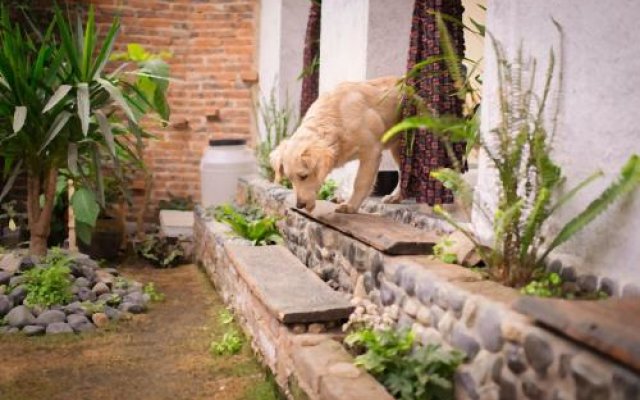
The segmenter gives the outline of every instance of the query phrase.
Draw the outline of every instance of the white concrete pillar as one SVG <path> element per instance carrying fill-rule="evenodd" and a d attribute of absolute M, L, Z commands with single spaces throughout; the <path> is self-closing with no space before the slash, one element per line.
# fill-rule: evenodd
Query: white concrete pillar
<path fill-rule="evenodd" d="M 298 78 L 302 71 L 304 44 L 310 1 L 304 0 L 261 0 L 261 7 L 259 37 L 259 100 L 268 99 L 273 90 L 279 107 L 283 107 L 288 104 L 292 109 L 297 120 L 301 87 L 301 82 Z"/>

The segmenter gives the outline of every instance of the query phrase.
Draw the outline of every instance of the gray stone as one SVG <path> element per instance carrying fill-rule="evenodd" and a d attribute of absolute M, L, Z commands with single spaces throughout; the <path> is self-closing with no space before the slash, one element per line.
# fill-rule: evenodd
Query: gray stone
<path fill-rule="evenodd" d="M 373 276 L 371 272 L 366 272 L 363 276 L 363 281 L 365 292 L 368 293 L 375 289 L 376 287 Z"/>
<path fill-rule="evenodd" d="M 532 400 L 545 400 L 546 396 L 545 392 L 533 382 L 528 379 L 522 382 L 522 390 L 526 397 Z"/>
<path fill-rule="evenodd" d="M 477 389 L 477 385 L 470 373 L 462 371 L 457 371 L 454 376 L 455 388 L 462 388 L 470 400 L 479 400 L 480 398 Z"/>
<path fill-rule="evenodd" d="M 437 326 L 442 318 L 444 316 L 445 312 L 443 309 L 436 305 L 434 305 L 430 307 L 431 312 L 432 324 L 433 326 Z"/>
<path fill-rule="evenodd" d="M 527 335 L 524 342 L 524 352 L 529 363 L 538 373 L 545 373 L 548 367 L 552 364 L 554 356 L 553 355 L 553 351 L 550 345 L 544 339 L 537 335 L 532 333 Z"/>
<path fill-rule="evenodd" d="M 502 313 L 498 310 L 492 307 L 483 307 L 479 312 L 476 321 L 476 329 L 479 335 L 480 341 L 485 349 L 491 352 L 497 352 L 501 350 L 504 342 L 501 331 L 501 327 Z"/>
<path fill-rule="evenodd" d="M 80 287 L 88 287 L 90 286 L 90 282 L 83 276 L 81 276 L 75 279 L 74 285 Z"/>
<path fill-rule="evenodd" d="M 107 306 L 105 306 L 104 311 L 104 312 L 110 320 L 116 320 L 120 319 L 121 315 L 121 312 L 115 308 Z"/>
<path fill-rule="evenodd" d="M 45 327 L 40 325 L 28 325 L 23 328 L 22 332 L 27 336 L 34 336 L 41 335 L 45 333 Z"/>
<path fill-rule="evenodd" d="M 18 305 L 22 304 L 25 299 L 27 295 L 27 290 L 25 285 L 20 285 L 12 290 L 9 295 L 10 300 L 11 300 L 14 305 Z"/>
<path fill-rule="evenodd" d="M 86 301 L 94 302 L 97 298 L 96 293 L 93 292 L 93 291 L 86 287 L 81 287 L 83 288 L 80 288 L 77 294 L 79 300 L 83 302 Z"/>
<path fill-rule="evenodd" d="M 499 400 L 514 400 L 518 398 L 518 392 L 516 384 L 511 378 L 502 377 L 499 383 Z"/>
<path fill-rule="evenodd" d="M 20 329 L 16 327 L 6 326 L 0 326 L 0 334 L 9 334 L 16 333 L 20 332 Z"/>
<path fill-rule="evenodd" d="M 395 294 L 394 290 L 391 287 L 389 282 L 385 281 L 383 281 L 380 288 L 381 300 L 383 305 L 387 306 L 392 304 L 396 301 Z"/>
<path fill-rule="evenodd" d="M 400 278 L 399 284 L 409 296 L 413 296 L 415 294 L 415 290 L 416 272 L 414 268 L 409 267 L 404 269 L 403 268 Z"/>
<path fill-rule="evenodd" d="M 134 314 L 138 314 L 143 313 L 146 309 L 144 305 L 126 302 L 124 302 L 119 306 L 119 310 L 124 312 L 128 312 Z"/>
<path fill-rule="evenodd" d="M 64 308 L 64 312 L 68 315 L 72 314 L 85 313 L 85 309 L 79 301 L 76 301 L 69 304 Z"/>
<path fill-rule="evenodd" d="M 557 389 L 556 388 L 552 394 L 551 400 L 573 400 L 573 397 L 564 391 Z"/>
<path fill-rule="evenodd" d="M 435 294 L 436 287 L 432 280 L 426 279 L 419 279 L 416 285 L 416 295 L 423 304 L 428 305 L 432 300 Z"/>
<path fill-rule="evenodd" d="M 614 398 L 624 400 L 636 400 L 640 398 L 640 379 L 637 375 L 625 370 L 621 368 L 615 368 L 613 371 L 613 383 L 612 388 L 614 392 Z"/>
<path fill-rule="evenodd" d="M 462 314 L 463 309 L 467 296 L 459 291 L 455 290 L 448 291 L 448 297 L 447 301 L 451 310 L 453 311 L 456 317 L 460 318 Z"/>
<path fill-rule="evenodd" d="M 35 324 L 38 325 L 45 326 L 52 323 L 59 322 L 65 322 L 66 315 L 63 311 L 57 310 L 49 310 L 41 313 L 35 320 Z"/>
<path fill-rule="evenodd" d="M 38 257 L 33 255 L 31 256 L 25 256 L 22 260 L 19 267 L 19 271 L 23 272 L 31 269 L 35 267 L 36 264 L 40 261 Z"/>
<path fill-rule="evenodd" d="M 94 293 L 98 296 L 103 295 L 101 294 L 109 293 L 109 288 L 107 284 L 103 282 L 98 282 L 93 286 L 92 291 Z"/>
<path fill-rule="evenodd" d="M 9 282 L 9 286 L 14 287 L 18 286 L 24 283 L 26 279 L 26 277 L 22 275 L 12 276 Z"/>
<path fill-rule="evenodd" d="M 444 310 L 448 310 L 450 307 L 449 300 L 448 302 L 449 296 L 448 289 L 444 287 L 438 285 L 434 299 L 434 302 Z"/>
<path fill-rule="evenodd" d="M 571 363 L 572 355 L 570 354 L 561 354 L 559 360 L 558 373 L 561 378 L 566 378 L 564 377 L 570 376 L 569 375 L 571 371 Z"/>
<path fill-rule="evenodd" d="M 638 285 L 631 283 L 624 285 L 622 292 L 622 297 L 625 298 L 632 298 L 640 297 L 640 286 L 638 286 Z"/>
<path fill-rule="evenodd" d="M 577 279 L 577 283 L 580 289 L 583 291 L 591 293 L 596 291 L 598 286 L 598 278 L 594 275 L 580 275 Z"/>
<path fill-rule="evenodd" d="M 476 318 L 478 306 L 474 298 L 470 298 L 465 302 L 460 319 L 468 328 L 474 325 Z"/>
<path fill-rule="evenodd" d="M 397 326 L 398 329 L 408 329 L 412 327 L 415 321 L 412 317 L 408 316 L 406 313 L 402 312 L 400 315 L 398 319 Z"/>
<path fill-rule="evenodd" d="M 413 318 L 417 317 L 418 309 L 419 305 L 416 300 L 410 297 L 406 297 L 403 304 L 403 311 L 409 316 Z"/>
<path fill-rule="evenodd" d="M 79 332 L 83 332 L 91 330 L 95 328 L 93 324 L 89 321 L 85 315 L 81 314 L 72 314 L 67 317 L 67 321 L 69 325 L 74 331 Z"/>
<path fill-rule="evenodd" d="M 576 389 L 576 400 L 609 400 L 610 394 L 608 383 L 610 375 L 605 367 L 595 364 L 591 358 L 581 354 L 574 357 L 571 361 L 571 365 L 572 375 L 575 381 Z"/>
<path fill-rule="evenodd" d="M 21 305 L 14 308 L 5 316 L 5 320 L 9 326 L 14 327 L 21 328 L 27 325 L 33 325 L 35 321 L 35 317 L 33 316 L 31 312 L 26 306 Z"/>
<path fill-rule="evenodd" d="M 432 328 L 424 328 L 420 327 L 420 329 L 415 329 L 416 327 L 414 329 L 418 338 L 420 342 L 424 345 L 433 344 L 441 344 L 443 341 L 442 335 L 436 329 Z"/>
<path fill-rule="evenodd" d="M 451 313 L 447 312 L 439 319 L 437 327 L 439 331 L 442 333 L 443 337 L 448 338 L 451 333 L 452 330 L 455 322 L 455 319 Z"/>
<path fill-rule="evenodd" d="M 505 350 L 505 355 L 507 367 L 515 374 L 518 375 L 524 372 L 528 367 L 524 353 L 521 347 L 516 346 L 511 344 L 508 344 Z"/>
<path fill-rule="evenodd" d="M 4 271 L 0 271 L 0 285 L 8 285 L 13 275 L 11 273 Z"/>
<path fill-rule="evenodd" d="M 71 326 L 68 324 L 64 322 L 58 322 L 47 325 L 46 332 L 48 334 L 74 333 L 72 332 L 74 332 Z"/>
<path fill-rule="evenodd" d="M 560 272 L 562 268 L 562 264 L 561 260 L 557 259 L 555 260 L 553 260 L 548 266 L 547 271 L 553 273 L 560 273 Z"/>
<path fill-rule="evenodd" d="M 373 284 L 378 288 L 380 284 L 379 277 L 378 279 L 380 273 L 383 273 L 384 267 L 384 262 L 383 257 L 380 253 L 376 251 L 371 259 L 371 265 L 370 267 L 371 271 L 371 275 L 373 279 Z"/>
<path fill-rule="evenodd" d="M 574 268 L 570 266 L 563 266 L 563 267 L 560 272 L 563 281 L 568 282 L 575 282 L 576 280 L 576 273 Z"/>
<path fill-rule="evenodd" d="M 94 282 L 96 278 L 96 273 L 94 269 L 98 267 L 93 267 L 85 265 L 80 265 L 80 269 L 82 273 L 82 277 L 83 276 L 90 282 Z"/>
<path fill-rule="evenodd" d="M 480 350 L 480 346 L 477 340 L 470 335 L 461 325 L 462 324 L 457 324 L 453 329 L 451 340 L 451 344 L 455 347 L 461 350 L 466 355 L 467 361 L 472 361 Z"/>
<path fill-rule="evenodd" d="M 608 295 L 612 297 L 616 297 L 620 294 L 618 292 L 619 288 L 617 282 L 612 280 L 612 279 L 605 277 L 601 279 L 600 284 L 600 290 L 604 292 Z"/>
<path fill-rule="evenodd" d="M 12 306 L 12 302 L 7 295 L 2 294 L 1 296 L 0 294 L 0 317 L 3 317 L 11 310 Z"/>
<path fill-rule="evenodd" d="M 491 370 L 491 377 L 492 381 L 499 384 L 502 378 L 502 372 L 504 364 L 504 359 L 501 357 L 496 357 L 496 358 Z"/>

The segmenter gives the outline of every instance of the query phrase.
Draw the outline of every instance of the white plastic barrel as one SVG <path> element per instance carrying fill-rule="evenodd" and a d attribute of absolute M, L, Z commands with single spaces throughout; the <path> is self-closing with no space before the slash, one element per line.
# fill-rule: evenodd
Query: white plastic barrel
<path fill-rule="evenodd" d="M 233 201 L 235 196 L 238 180 L 242 176 L 257 173 L 257 163 L 252 151 L 246 145 L 246 141 L 239 139 L 219 139 L 217 140 L 210 140 L 209 145 L 203 156 L 200 166 L 201 184 L 201 202 L 204 207 L 214 206 Z"/>

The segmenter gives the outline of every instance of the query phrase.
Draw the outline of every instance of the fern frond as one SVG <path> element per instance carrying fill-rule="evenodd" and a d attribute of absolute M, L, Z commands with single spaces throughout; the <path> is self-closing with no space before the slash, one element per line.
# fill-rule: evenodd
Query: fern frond
<path fill-rule="evenodd" d="M 430 175 L 441 182 L 445 188 L 450 189 L 454 194 L 457 197 L 462 201 L 463 206 L 467 209 L 471 207 L 472 203 L 472 189 L 464 179 L 460 173 L 450 168 L 442 168 L 431 172 Z"/>
<path fill-rule="evenodd" d="M 543 254 L 538 260 L 539 263 L 544 260 L 551 251 L 568 240 L 574 235 L 595 219 L 609 207 L 614 202 L 619 198 L 635 189 L 640 183 L 640 157 L 637 155 L 632 155 L 622 169 L 618 179 L 609 186 L 598 198 L 591 202 L 584 211 L 575 217 L 564 226 Z"/>
<path fill-rule="evenodd" d="M 533 207 L 528 216 L 525 223 L 520 245 L 520 260 L 523 261 L 529 252 L 529 248 L 534 242 L 536 235 L 539 231 L 539 229 L 548 217 L 547 206 L 550 200 L 550 191 L 546 188 L 541 188 Z"/>

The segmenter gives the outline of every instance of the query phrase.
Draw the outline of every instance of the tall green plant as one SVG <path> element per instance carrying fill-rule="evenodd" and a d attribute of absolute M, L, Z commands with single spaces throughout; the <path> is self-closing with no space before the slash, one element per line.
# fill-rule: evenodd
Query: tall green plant
<path fill-rule="evenodd" d="M 271 152 L 288 137 L 292 134 L 296 124 L 293 121 L 293 111 L 287 103 L 283 108 L 278 106 L 274 90 L 270 95 L 269 99 L 263 99 L 262 104 L 259 105 L 260 116 L 262 120 L 265 131 L 265 137 L 258 137 L 258 143 L 256 150 L 258 162 L 262 175 L 270 181 L 274 180 L 275 173 L 272 168 L 269 159 Z"/>
<path fill-rule="evenodd" d="M 493 218 L 481 203 L 475 207 L 493 221 L 493 247 L 487 250 L 483 247 L 469 230 L 458 225 L 442 208 L 436 207 L 436 211 L 445 217 L 475 243 L 488 264 L 493 277 L 508 285 L 519 287 L 529 282 L 536 271 L 542 268 L 549 253 L 567 241 L 576 233 L 583 229 L 620 197 L 630 192 L 640 184 L 640 157 L 632 155 L 623 167 L 617 179 L 583 211 L 566 224 L 555 237 L 547 238 L 546 224 L 557 210 L 603 173 L 598 171 L 564 194 L 560 193 L 565 180 L 560 167 L 551 158 L 552 145 L 557 125 L 562 75 L 562 70 L 557 71 L 555 53 L 551 48 L 549 61 L 540 94 L 535 90 L 536 60 L 532 58 L 525 59 L 521 47 L 513 61 L 508 61 L 501 45 L 491 36 L 496 58 L 500 120 L 497 126 L 479 138 L 479 142 L 498 175 L 499 197 Z M 432 174 L 450 188 L 471 202 L 471 189 L 455 170 L 441 170 Z M 554 90 L 557 94 L 553 108 L 551 96 Z M 561 37 L 562 33 L 560 26 L 556 24 Z"/>
<path fill-rule="evenodd" d="M 75 24 L 59 7 L 54 6 L 54 19 L 45 32 L 25 32 L 18 23 L 11 20 L 8 8 L 2 7 L 0 14 L 0 155 L 4 160 L 4 172 L 8 185 L 0 192 L 6 194 L 15 177 L 22 171 L 27 171 L 28 202 L 27 206 L 30 234 L 30 252 L 41 255 L 45 253 L 54 202 L 58 170 L 65 166 L 78 181 L 88 181 L 90 167 L 96 172 L 91 185 L 83 185 L 76 191 L 72 201 L 79 225 L 91 227 L 95 224 L 100 205 L 104 206 L 103 179 L 100 166 L 100 148 L 106 149 L 117 166 L 116 151 L 128 152 L 136 157 L 143 138 L 148 136 L 138 123 L 145 114 L 155 112 L 163 118 L 168 117 L 168 109 L 149 99 L 148 95 L 131 76 L 152 75 L 149 70 L 116 68 L 111 73 L 105 72 L 120 26 L 118 18 L 114 19 L 103 39 L 99 42 L 93 7 L 90 7 L 85 24 L 79 16 Z M 165 86 L 154 95 L 164 96 Z"/>

